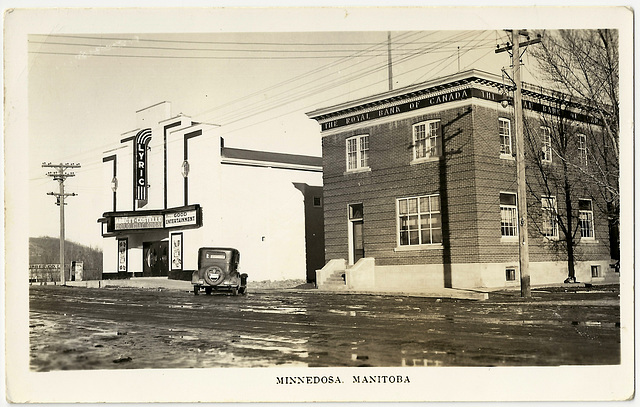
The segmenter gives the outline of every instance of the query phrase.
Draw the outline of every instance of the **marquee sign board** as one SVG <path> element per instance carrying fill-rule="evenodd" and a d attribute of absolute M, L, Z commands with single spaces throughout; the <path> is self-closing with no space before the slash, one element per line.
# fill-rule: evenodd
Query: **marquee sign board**
<path fill-rule="evenodd" d="M 134 211 L 124 212 L 113 212 L 103 214 L 104 218 L 102 221 L 106 224 L 106 233 L 129 231 L 157 229 L 188 229 L 202 227 L 202 207 L 198 204 L 178 207 L 162 210 Z"/>
<path fill-rule="evenodd" d="M 191 226 L 197 224 L 197 212 L 194 208 L 194 210 L 184 211 L 182 212 L 166 213 L 164 222 L 166 227 L 172 227 Z"/>
<path fill-rule="evenodd" d="M 115 217 L 114 222 L 115 230 L 147 229 L 163 228 L 163 215 L 140 215 L 136 216 L 123 216 Z"/>

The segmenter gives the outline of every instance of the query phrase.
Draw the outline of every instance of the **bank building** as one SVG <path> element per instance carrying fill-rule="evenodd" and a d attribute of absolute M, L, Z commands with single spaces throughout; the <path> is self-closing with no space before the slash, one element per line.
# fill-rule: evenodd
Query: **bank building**
<path fill-rule="evenodd" d="M 317 157 L 233 148 L 225 145 L 220 126 L 196 122 L 186 115 L 172 115 L 170 102 L 163 102 L 136 112 L 137 128 L 121 135 L 116 147 L 103 154 L 105 201 L 105 211 L 99 220 L 104 238 L 103 265 L 103 279 L 156 276 L 166 276 L 172 279 L 191 280 L 192 272 L 198 268 L 198 248 L 203 247 L 230 247 L 240 250 L 240 268 L 252 281 L 298 279 L 315 281 L 315 271 L 324 265 L 324 244 L 321 158 Z"/>
<path fill-rule="evenodd" d="M 519 285 L 519 236 L 515 153 L 514 111 L 509 88 L 501 77 L 477 70 L 472 70 L 309 112 L 308 117 L 318 122 L 322 138 L 324 223 L 326 264 L 317 274 L 318 287 L 372 291 L 428 291 L 433 288 L 449 287 L 458 288 L 506 287 Z M 598 119 L 578 102 L 551 90 L 524 84 L 523 89 L 527 166 L 530 272 L 531 284 L 563 283 L 568 277 L 565 229 L 574 236 L 575 281 L 589 283 L 619 280 L 617 270 L 611 267 L 609 228 L 604 202 L 587 172 L 597 169 L 596 143 L 601 142 L 603 129 Z M 561 156 L 557 150 L 558 128 L 569 142 Z M 570 202 L 573 223 L 566 228 L 568 221 L 561 218 Z M 555 181 L 565 179 L 571 187 L 570 193 Z"/>

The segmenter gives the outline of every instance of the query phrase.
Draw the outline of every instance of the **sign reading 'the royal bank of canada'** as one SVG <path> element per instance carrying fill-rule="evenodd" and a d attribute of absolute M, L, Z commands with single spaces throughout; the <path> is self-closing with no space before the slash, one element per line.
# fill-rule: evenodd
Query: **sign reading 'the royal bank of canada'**
<path fill-rule="evenodd" d="M 134 193 L 135 199 L 139 202 L 139 206 L 144 206 L 148 200 L 147 163 L 148 145 L 151 139 L 151 128 L 140 130 L 135 136 L 134 151 Z"/>

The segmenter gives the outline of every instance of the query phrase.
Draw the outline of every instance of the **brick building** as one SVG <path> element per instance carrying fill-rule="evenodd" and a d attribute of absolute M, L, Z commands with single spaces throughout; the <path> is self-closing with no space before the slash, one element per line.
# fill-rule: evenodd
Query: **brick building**
<path fill-rule="evenodd" d="M 325 257 L 328 262 L 318 273 L 317 281 L 320 286 L 336 280 L 353 289 L 394 291 L 423 290 L 440 287 L 468 288 L 519 285 L 518 260 L 518 229 L 516 199 L 515 135 L 511 134 L 513 107 L 500 104 L 505 86 L 499 77 L 475 69 L 428 82 L 317 110 L 306 114 L 321 125 L 323 161 Z M 563 235 L 558 230 L 557 214 L 561 214 L 565 200 L 539 188 L 534 159 L 542 154 L 545 167 L 554 171 L 561 166 L 549 147 L 545 124 L 549 117 L 560 118 L 578 131 L 583 127 L 597 128 L 597 121 L 582 112 L 576 104 L 561 110 L 555 106 L 560 100 L 558 94 L 528 86 L 524 94 L 525 119 L 529 137 L 536 141 L 529 144 L 527 181 L 530 186 L 529 210 L 530 227 L 530 271 L 532 284 L 561 283 L 567 278 L 567 253 L 562 248 Z M 569 174 L 575 185 L 573 212 L 579 219 L 575 250 L 575 273 L 578 281 L 587 282 L 618 278 L 609 268 L 610 260 L 607 218 L 595 209 L 601 207 L 588 182 L 579 182 L 579 170 Z"/>

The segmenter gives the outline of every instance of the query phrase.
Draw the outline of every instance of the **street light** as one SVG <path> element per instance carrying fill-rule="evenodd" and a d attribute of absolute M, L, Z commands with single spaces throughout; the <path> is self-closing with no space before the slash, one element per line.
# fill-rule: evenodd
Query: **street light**
<path fill-rule="evenodd" d="M 118 181 L 115 175 L 111 181 L 111 188 L 114 193 L 117 191 L 118 185 Z"/>
<path fill-rule="evenodd" d="M 189 162 L 186 160 L 184 160 L 181 167 L 181 172 L 183 177 L 186 178 L 187 178 L 189 174 L 190 168 Z"/>

